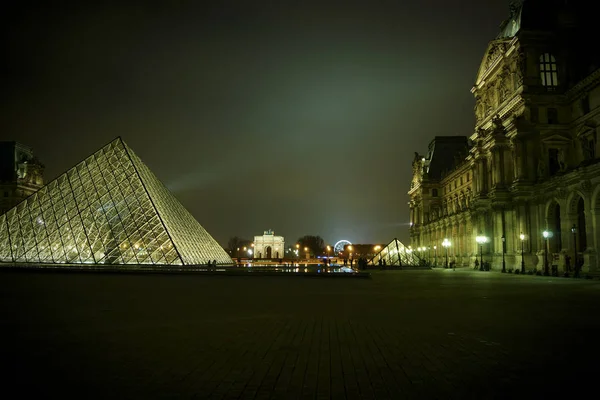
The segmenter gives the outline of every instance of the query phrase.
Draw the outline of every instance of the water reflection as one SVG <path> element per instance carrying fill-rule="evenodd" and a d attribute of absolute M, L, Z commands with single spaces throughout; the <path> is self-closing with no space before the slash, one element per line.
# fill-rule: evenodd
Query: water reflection
<path fill-rule="evenodd" d="M 318 264 L 299 264 L 286 265 L 257 265 L 247 264 L 239 267 L 251 272 L 270 272 L 293 273 L 354 273 L 359 272 L 348 267 L 340 266 L 325 266 Z"/>

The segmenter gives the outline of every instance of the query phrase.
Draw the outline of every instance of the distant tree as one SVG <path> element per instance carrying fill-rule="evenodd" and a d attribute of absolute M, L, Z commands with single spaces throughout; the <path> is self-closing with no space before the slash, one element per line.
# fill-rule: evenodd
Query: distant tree
<path fill-rule="evenodd" d="M 243 239 L 237 236 L 234 236 L 229 239 L 228 243 L 228 247 L 227 252 L 233 257 L 247 257 L 249 253 L 242 251 L 245 246 L 247 249 L 251 247 L 252 241 L 247 239 Z"/>
<path fill-rule="evenodd" d="M 297 242 L 300 246 L 299 251 L 301 255 L 304 251 L 304 248 L 307 247 L 311 254 L 320 256 L 324 254 L 325 250 L 325 246 L 324 241 L 320 236 L 315 236 L 307 235 L 298 239 Z"/>

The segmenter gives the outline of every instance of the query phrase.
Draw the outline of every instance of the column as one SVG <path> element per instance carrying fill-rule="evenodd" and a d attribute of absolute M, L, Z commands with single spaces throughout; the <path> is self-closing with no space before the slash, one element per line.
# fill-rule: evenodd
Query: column
<path fill-rule="evenodd" d="M 504 146 L 503 149 L 503 184 L 506 186 L 510 185 L 513 181 L 515 175 L 515 171 L 513 161 L 512 151 L 509 146 Z"/>
<path fill-rule="evenodd" d="M 475 163 L 471 164 L 471 193 L 475 194 L 479 192 L 477 189 L 478 182 L 478 178 L 477 165 L 478 164 Z"/>
<path fill-rule="evenodd" d="M 502 160 L 500 152 L 501 152 L 500 148 L 496 147 L 492 151 L 492 164 L 494 165 L 488 166 L 494 170 L 492 170 L 493 182 L 490 182 L 490 187 L 499 186 L 502 182 Z"/>
<path fill-rule="evenodd" d="M 591 253 L 589 265 L 589 272 L 600 272 L 599 259 L 597 255 L 600 248 L 600 209 L 592 208 L 589 212 L 591 221 L 590 226 L 592 230 L 592 234 L 588 238 L 588 248 Z M 587 213 L 586 215 L 586 225 L 587 223 Z"/>
<path fill-rule="evenodd" d="M 477 188 L 477 193 L 481 193 L 480 194 L 485 192 L 485 177 L 484 164 L 483 166 L 484 160 L 480 157 L 477 161 L 477 179 L 478 183 Z"/>

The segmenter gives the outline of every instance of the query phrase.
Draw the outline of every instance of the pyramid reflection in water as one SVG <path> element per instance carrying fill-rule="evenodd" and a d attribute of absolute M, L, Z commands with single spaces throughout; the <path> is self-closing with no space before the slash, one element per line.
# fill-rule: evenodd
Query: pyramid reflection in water
<path fill-rule="evenodd" d="M 124 142 L 118 138 L 43 187 L 37 192 L 0 217 L 0 262 L 56 264 L 102 264 L 107 265 L 143 264 L 158 265 L 199 265 L 215 259 L 219 265 L 234 265 L 233 261 L 223 249 L 179 202 Z"/>

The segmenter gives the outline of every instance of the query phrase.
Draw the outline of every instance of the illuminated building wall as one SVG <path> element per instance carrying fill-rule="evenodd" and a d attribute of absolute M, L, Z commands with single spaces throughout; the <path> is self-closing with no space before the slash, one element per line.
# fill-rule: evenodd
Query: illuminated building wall
<path fill-rule="evenodd" d="M 415 153 L 410 195 L 411 222 L 410 234 L 412 248 L 440 249 L 444 239 L 449 239 L 448 254 L 458 265 L 473 266 L 476 258 L 491 263 L 494 269 L 505 267 L 540 271 L 550 264 L 558 273 L 573 272 L 576 259 L 583 272 L 600 275 L 600 145 L 600 54 L 595 49 L 600 38 L 593 25 L 585 21 L 591 15 L 585 3 L 569 2 L 539 2 L 526 1 L 514 4 L 498 35 L 489 42 L 471 90 L 475 99 L 473 131 L 450 140 L 464 144 L 440 151 L 440 143 L 449 137 L 434 137 L 425 156 Z M 484 240 L 481 245 L 475 240 L 478 236 Z"/>

